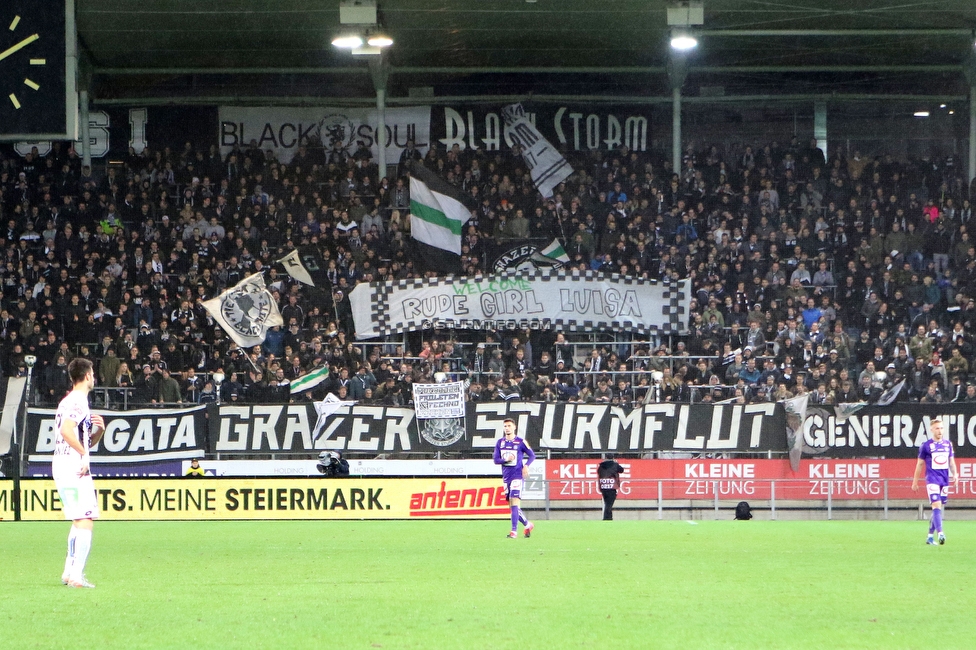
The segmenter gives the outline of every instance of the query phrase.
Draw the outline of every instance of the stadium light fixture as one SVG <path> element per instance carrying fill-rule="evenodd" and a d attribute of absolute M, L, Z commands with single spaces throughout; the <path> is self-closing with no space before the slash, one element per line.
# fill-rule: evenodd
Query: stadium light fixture
<path fill-rule="evenodd" d="M 674 31 L 672 35 L 670 42 L 671 47 L 675 50 L 680 51 L 688 51 L 697 47 L 698 43 L 697 39 L 694 36 L 687 32 L 681 31 Z"/>
<path fill-rule="evenodd" d="M 335 37 L 332 41 L 332 45 L 341 49 L 353 49 L 361 47 L 363 44 L 363 40 L 361 35 L 353 33 L 344 33 Z"/>
<path fill-rule="evenodd" d="M 383 32 L 378 32 L 368 36 L 367 40 L 367 44 L 372 47 L 385 48 L 391 46 L 394 41 L 389 35 Z"/>
<path fill-rule="evenodd" d="M 930 116 L 930 112 L 926 110 L 920 110 L 914 112 L 914 117 L 925 118 L 929 117 Z"/>

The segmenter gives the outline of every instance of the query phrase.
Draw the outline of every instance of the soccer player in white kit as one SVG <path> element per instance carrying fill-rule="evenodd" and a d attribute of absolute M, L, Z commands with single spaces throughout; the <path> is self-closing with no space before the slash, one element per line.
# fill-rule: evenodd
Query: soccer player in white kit
<path fill-rule="evenodd" d="M 83 574 L 91 546 L 93 523 L 99 516 L 97 497 L 90 471 L 89 449 L 99 441 L 105 429 L 103 418 L 91 412 L 87 398 L 95 383 L 92 362 L 83 358 L 76 358 L 68 365 L 68 373 L 74 388 L 60 401 L 55 418 L 55 448 L 52 463 L 52 474 L 61 500 L 65 518 L 73 522 L 68 538 L 68 548 L 62 580 L 65 585 L 78 588 L 93 588 Z"/>

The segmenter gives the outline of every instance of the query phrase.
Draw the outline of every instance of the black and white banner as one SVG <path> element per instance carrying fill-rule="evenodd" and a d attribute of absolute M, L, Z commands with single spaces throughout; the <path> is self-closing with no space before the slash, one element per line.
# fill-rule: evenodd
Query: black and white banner
<path fill-rule="evenodd" d="M 564 452 L 635 452 L 664 451 L 702 453 L 786 451 L 784 408 L 774 404 L 710 406 L 706 405 L 651 404 L 630 411 L 604 404 L 548 404 L 536 402 L 494 402 L 469 405 L 462 426 L 458 421 L 438 419 L 419 421 L 410 408 L 355 405 L 339 407 L 331 417 L 321 421 L 312 404 L 233 406 L 222 406 L 211 433 L 210 449 L 213 453 L 243 455 L 290 452 L 307 453 L 335 450 L 351 453 L 382 453 L 447 451 L 458 452 L 490 451 L 501 434 L 504 418 L 511 417 L 517 421 L 519 432 L 533 448 Z"/>
<path fill-rule="evenodd" d="M 512 139 L 521 149 L 521 155 L 529 170 L 533 183 L 544 198 L 551 197 L 555 188 L 573 173 L 573 168 L 528 119 L 521 104 L 514 104 L 503 108 L 503 117 Z"/>
<path fill-rule="evenodd" d="M 651 111 L 648 106 L 632 105 L 613 106 L 576 104 L 572 105 L 559 105 L 524 102 L 525 118 L 558 150 L 566 152 L 584 152 L 598 149 L 608 151 L 619 150 L 623 145 L 636 152 L 648 152 L 651 147 Z M 449 150 L 456 144 L 462 150 L 479 150 L 492 151 L 507 150 L 514 144 L 511 129 L 502 118 L 502 105 L 463 106 L 434 106 L 431 113 L 431 136 Z"/>
<path fill-rule="evenodd" d="M 531 273 L 470 277 L 449 277 L 359 284 L 350 296 L 357 338 L 362 339 L 424 329 L 550 329 L 591 331 L 595 329 L 660 333 L 681 333 L 687 330 L 687 316 L 690 305 L 689 280 L 683 280 L 675 284 L 593 272 L 539 270 Z"/>
<path fill-rule="evenodd" d="M 803 457 L 855 458 L 860 457 L 910 458 L 917 457 L 919 447 L 929 436 L 929 423 L 936 418 L 942 419 L 945 437 L 953 443 L 955 455 L 965 457 L 976 457 L 976 404 L 962 403 L 939 404 L 939 405 L 895 403 L 889 406 L 866 406 L 849 415 L 845 413 L 838 414 L 833 407 L 808 406 L 803 426 Z"/>
<path fill-rule="evenodd" d="M 207 437 L 207 419 L 205 405 L 184 409 L 149 409 L 125 411 L 97 411 L 105 419 L 106 431 L 98 445 L 91 449 L 91 462 L 94 474 L 126 474 L 129 470 L 105 471 L 109 466 L 130 467 L 139 463 L 146 463 L 166 465 L 172 461 L 204 456 Z M 43 475 L 50 470 L 55 440 L 55 409 L 30 408 L 27 415 L 27 450 L 30 475 Z"/>
<path fill-rule="evenodd" d="M 465 414 L 465 382 L 452 382 L 425 384 L 416 383 L 412 385 L 412 391 L 416 417 L 420 420 L 443 418 L 462 418 Z"/>
<path fill-rule="evenodd" d="M 219 130 L 221 153 L 225 155 L 235 146 L 246 148 L 253 139 L 262 151 L 273 150 L 280 161 L 289 163 L 301 144 L 311 147 L 325 147 L 326 151 L 332 151 L 337 143 L 349 156 L 362 148 L 370 149 L 374 162 L 378 155 L 378 113 L 375 108 L 279 107 L 244 107 L 222 106 L 219 110 Z M 386 130 L 386 153 L 389 164 L 397 162 L 408 141 L 412 140 L 419 151 L 425 155 L 430 144 L 430 106 L 400 108 L 386 108 L 384 119 Z"/>

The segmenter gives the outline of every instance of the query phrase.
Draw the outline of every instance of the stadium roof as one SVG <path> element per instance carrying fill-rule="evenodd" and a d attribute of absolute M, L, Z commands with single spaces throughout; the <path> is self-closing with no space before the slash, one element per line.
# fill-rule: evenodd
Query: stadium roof
<path fill-rule="evenodd" d="M 390 98 L 407 97 L 413 88 L 431 88 L 437 97 L 500 94 L 606 95 L 666 97 L 670 92 L 666 70 L 669 58 L 667 8 L 676 4 L 662 0 L 379 0 L 380 23 L 396 42 L 388 51 Z M 80 46 L 93 72 L 95 100 L 158 97 L 361 97 L 366 102 L 375 96 L 367 60 L 333 48 L 330 40 L 340 29 L 339 0 L 160 0 L 138 3 L 127 0 L 76 0 Z M 754 0 L 705 0 L 699 47 L 690 56 L 686 94 L 764 95 L 817 93 L 967 95 L 965 68 L 973 64 L 976 3 L 971 0 L 933 0 L 905 3 L 870 0 L 789 0 L 783 3 Z"/>

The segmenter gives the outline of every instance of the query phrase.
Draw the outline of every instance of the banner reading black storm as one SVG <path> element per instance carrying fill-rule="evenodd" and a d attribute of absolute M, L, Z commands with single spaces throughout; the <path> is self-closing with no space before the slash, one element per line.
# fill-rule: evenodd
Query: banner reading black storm
<path fill-rule="evenodd" d="M 976 457 L 976 404 L 956 403 L 934 405 L 896 403 L 885 407 L 869 406 L 858 410 L 848 417 L 839 417 L 832 407 L 808 407 L 803 428 L 803 457 L 855 458 L 860 457 L 917 458 L 919 448 L 929 435 L 929 422 L 937 417 L 941 419 L 946 438 L 953 443 L 955 454 L 961 457 Z"/>
<path fill-rule="evenodd" d="M 121 475 L 149 473 L 163 475 L 178 474 L 181 460 L 204 456 L 207 437 L 206 406 L 183 409 L 145 409 L 122 412 L 114 411 L 97 411 L 105 419 L 106 431 L 100 442 L 91 451 L 92 475 Z M 54 448 L 56 410 L 32 408 L 27 413 L 27 476 L 49 476 Z"/>
<path fill-rule="evenodd" d="M 688 279 L 674 283 L 638 280 L 634 278 L 588 271 L 538 270 L 534 272 L 473 277 L 454 277 L 376 282 L 358 285 L 350 296 L 357 338 L 362 339 L 424 329 L 528 329 L 574 331 L 610 330 L 661 333 L 681 333 L 686 331 L 691 296 Z"/>
<path fill-rule="evenodd" d="M 515 417 L 520 433 L 534 449 L 550 449 L 557 452 L 630 452 L 663 451 L 705 452 L 785 451 L 785 411 L 779 404 L 723 405 L 651 404 L 630 411 L 604 404 L 550 404 L 538 402 L 492 402 L 469 404 L 463 426 L 456 420 L 416 420 L 414 411 L 406 408 L 355 405 L 341 406 L 329 418 L 318 418 L 313 404 L 222 406 L 211 432 L 210 450 L 215 453 L 242 455 L 282 452 L 308 453 L 335 450 L 351 453 L 448 452 L 490 451 L 501 434 L 504 418 Z"/>
<path fill-rule="evenodd" d="M 635 105 L 601 106 L 593 105 L 563 105 L 523 102 L 523 107 L 527 118 L 556 149 L 566 152 L 583 152 L 600 149 L 606 151 L 618 150 L 623 146 L 634 152 L 646 152 L 650 150 L 652 121 L 650 107 Z M 503 104 L 462 107 L 436 106 L 431 107 L 431 138 L 449 150 L 456 144 L 462 150 L 506 151 L 514 144 L 502 115 Z"/>

